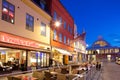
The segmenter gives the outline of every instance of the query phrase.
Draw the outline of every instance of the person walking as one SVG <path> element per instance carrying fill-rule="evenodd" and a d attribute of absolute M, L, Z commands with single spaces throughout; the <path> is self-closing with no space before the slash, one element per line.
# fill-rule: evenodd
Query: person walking
<path fill-rule="evenodd" d="M 101 62 L 99 62 L 98 67 L 99 72 L 101 69 Z"/>
<path fill-rule="evenodd" d="M 100 69 L 99 68 L 99 62 L 97 62 L 96 65 L 96 70 Z"/>

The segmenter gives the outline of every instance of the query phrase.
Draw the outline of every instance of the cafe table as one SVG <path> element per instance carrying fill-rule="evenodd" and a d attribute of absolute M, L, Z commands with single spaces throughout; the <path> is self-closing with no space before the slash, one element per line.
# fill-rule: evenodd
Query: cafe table
<path fill-rule="evenodd" d="M 16 76 L 14 77 L 22 80 L 37 80 L 39 79 L 31 76 Z"/>

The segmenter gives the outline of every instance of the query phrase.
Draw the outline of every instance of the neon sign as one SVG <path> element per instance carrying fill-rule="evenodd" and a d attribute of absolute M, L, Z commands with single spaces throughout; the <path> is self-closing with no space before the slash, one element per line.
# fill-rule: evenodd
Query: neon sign
<path fill-rule="evenodd" d="M 12 36 L 4 35 L 0 35 L 0 41 L 3 42 L 14 44 L 26 46 L 37 48 L 39 48 L 39 43 L 37 43 L 33 41 L 27 40 L 20 38 L 19 38 Z"/>

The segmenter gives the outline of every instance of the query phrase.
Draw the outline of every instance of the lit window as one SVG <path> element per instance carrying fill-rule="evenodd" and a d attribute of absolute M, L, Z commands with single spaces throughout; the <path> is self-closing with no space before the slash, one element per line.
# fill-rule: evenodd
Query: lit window
<path fill-rule="evenodd" d="M 33 16 L 32 16 L 28 14 L 26 14 L 26 29 L 31 30 L 29 31 L 34 31 L 34 20 Z"/>
<path fill-rule="evenodd" d="M 62 42 L 62 34 L 60 32 L 59 37 L 59 41 Z"/>
<path fill-rule="evenodd" d="M 66 44 L 66 36 L 64 36 L 64 44 Z"/>
<path fill-rule="evenodd" d="M 46 36 L 46 24 L 42 23 L 41 24 L 41 35 Z"/>
<path fill-rule="evenodd" d="M 13 24 L 14 24 L 14 21 L 15 9 L 14 5 L 13 5 L 5 0 L 3 0 L 2 5 L 2 20 L 4 20 Z"/>
<path fill-rule="evenodd" d="M 115 53 L 118 53 L 119 51 L 119 49 L 115 49 Z"/>
<path fill-rule="evenodd" d="M 56 22 L 57 19 L 57 14 L 54 10 L 53 18 Z"/>
<path fill-rule="evenodd" d="M 56 40 L 57 38 L 56 30 L 54 30 L 53 39 Z"/>

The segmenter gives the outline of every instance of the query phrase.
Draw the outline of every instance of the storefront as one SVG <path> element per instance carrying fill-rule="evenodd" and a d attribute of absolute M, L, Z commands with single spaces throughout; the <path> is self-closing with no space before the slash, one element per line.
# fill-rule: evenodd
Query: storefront
<path fill-rule="evenodd" d="M 61 65 L 65 64 L 63 65 L 65 65 L 69 64 L 69 60 L 71 60 L 69 56 L 73 56 L 72 55 L 69 51 L 58 48 L 52 48 L 53 58 L 53 60 L 57 62 Z M 55 65 L 55 63 L 52 64 Z"/>
<path fill-rule="evenodd" d="M 38 69 L 44 67 L 48 67 L 49 65 L 49 56 L 50 54 L 49 45 L 44 45 L 44 47 L 42 43 L 42 46 L 39 42 L 28 39 L 21 37 L 17 36 L 2 32 L 0 32 L 0 64 L 1 62 L 0 66 L 2 63 L 1 69 L 2 72 L 3 69 L 2 68 L 7 67 L 12 67 L 12 70 L 22 70 L 22 71 L 26 70 L 30 70 L 33 66 L 37 68 L 35 69 Z"/>

